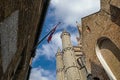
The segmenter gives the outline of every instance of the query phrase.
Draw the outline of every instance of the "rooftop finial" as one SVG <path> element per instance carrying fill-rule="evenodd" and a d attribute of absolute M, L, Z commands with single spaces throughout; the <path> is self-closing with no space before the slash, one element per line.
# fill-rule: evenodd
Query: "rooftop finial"
<path fill-rule="evenodd" d="M 81 24 L 77 21 L 76 20 L 77 27 L 81 27 Z"/>
<path fill-rule="evenodd" d="M 61 50 L 58 46 L 58 50 L 57 51 L 58 53 L 62 51 Z"/>

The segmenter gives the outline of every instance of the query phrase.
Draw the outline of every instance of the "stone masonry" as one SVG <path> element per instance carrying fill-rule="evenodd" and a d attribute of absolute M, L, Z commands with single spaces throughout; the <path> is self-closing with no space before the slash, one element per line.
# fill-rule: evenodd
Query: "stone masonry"
<path fill-rule="evenodd" d="M 119 55 L 120 49 L 120 1 L 118 0 L 101 0 L 101 9 L 100 11 L 96 13 L 83 18 L 82 19 L 82 30 L 83 28 L 82 37 L 82 49 L 84 54 L 85 52 L 86 58 L 86 62 L 87 68 L 89 72 L 90 73 L 91 73 L 93 77 L 96 77 L 100 79 L 101 80 L 120 80 L 120 53 Z M 87 32 L 87 28 L 89 28 L 90 32 Z M 106 66 L 107 64 L 107 68 Z M 103 57 L 100 57 L 101 56 Z"/>
<path fill-rule="evenodd" d="M 36 45 L 39 38 L 40 32 L 41 34 L 42 27 L 46 13 L 48 5 L 49 5 L 49 0 L 0 0 L 0 80 L 27 80 L 29 76 L 30 66 L 30 60 L 35 54 L 35 50 L 32 48 Z"/>

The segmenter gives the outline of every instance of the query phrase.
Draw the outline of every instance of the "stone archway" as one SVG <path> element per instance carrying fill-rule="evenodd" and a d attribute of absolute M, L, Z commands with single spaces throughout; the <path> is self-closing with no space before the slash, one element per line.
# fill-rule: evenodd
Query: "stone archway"
<path fill-rule="evenodd" d="M 103 37 L 99 39 L 98 40 L 96 46 L 96 54 L 100 62 L 108 75 L 110 79 L 111 80 L 120 80 L 120 50 L 109 38 Z"/>

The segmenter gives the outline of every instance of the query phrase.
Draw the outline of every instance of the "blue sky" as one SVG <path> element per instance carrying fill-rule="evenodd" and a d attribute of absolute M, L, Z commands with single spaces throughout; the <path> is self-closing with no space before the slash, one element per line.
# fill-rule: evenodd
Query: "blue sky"
<path fill-rule="evenodd" d="M 58 47 L 62 48 L 62 44 L 61 42 L 60 35 L 62 30 L 65 29 L 69 32 L 70 32 L 71 36 L 71 40 L 73 44 L 73 45 L 77 45 L 76 37 L 79 36 L 76 25 L 76 21 L 78 21 L 81 25 L 81 18 L 85 17 L 86 16 L 96 12 L 100 10 L 100 0 L 67 0 L 51 0 L 50 6 L 49 6 L 48 10 L 44 24 L 41 36 L 40 35 L 40 39 L 44 37 L 54 26 L 56 24 L 59 22 L 62 22 L 57 29 L 55 33 L 52 38 L 51 42 L 49 43 L 47 43 L 47 39 L 42 42 L 38 47 L 36 51 L 36 55 L 34 59 L 33 60 L 32 67 L 33 67 L 31 71 L 30 80 L 56 80 L 56 64 L 55 55 L 57 51 Z"/>

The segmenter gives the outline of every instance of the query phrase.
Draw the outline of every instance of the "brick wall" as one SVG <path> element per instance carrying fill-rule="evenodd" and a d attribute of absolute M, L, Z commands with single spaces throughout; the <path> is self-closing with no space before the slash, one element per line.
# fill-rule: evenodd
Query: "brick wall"
<path fill-rule="evenodd" d="M 117 18 L 113 20 L 113 16 L 115 16 L 119 17 L 120 15 L 118 14 L 120 10 L 117 6 L 113 5 L 115 6 L 112 5 L 111 0 L 101 0 L 101 10 L 98 12 L 82 19 L 83 35 L 82 33 L 83 38 L 82 36 L 83 53 L 84 52 L 86 56 L 87 66 L 89 72 L 93 72 L 92 73 L 94 77 L 98 77 L 102 80 L 109 80 L 109 79 L 106 74 L 104 69 L 103 68 L 96 55 L 96 44 L 99 38 L 104 37 L 109 38 L 120 50 L 120 27 L 118 23 L 116 22 L 119 21 L 119 18 Z M 86 26 L 88 26 L 90 28 L 91 32 L 89 34 L 86 30 Z M 118 0 L 116 1 L 120 2 Z"/>
<path fill-rule="evenodd" d="M 2 41 L 1 42 L 3 41 L 5 46 L 6 46 L 7 50 L 6 50 L 6 54 L 4 54 L 5 56 L 4 56 L 6 59 L 9 59 L 10 58 L 11 60 L 9 62 L 6 60 L 6 62 L 8 62 L 9 64 L 7 64 L 8 65 L 8 67 L 6 67 L 6 70 L 4 70 L 4 73 L 0 75 L 2 75 L 2 78 L 3 80 L 10 80 L 11 78 L 14 78 L 15 75 L 17 80 L 24 80 L 27 74 L 27 71 L 29 67 L 29 61 L 30 61 L 32 51 L 33 47 L 35 45 L 35 43 L 37 43 L 37 41 L 39 37 L 39 35 L 42 29 L 42 25 L 44 21 L 45 16 L 47 8 L 49 2 L 49 0 L 0 0 L 0 9 L 1 11 L 0 11 L 0 23 L 4 23 L 5 25 L 7 25 L 7 29 L 4 29 L 5 28 L 4 25 L 1 25 L 0 28 L 2 28 L 2 29 L 0 29 L 1 30 L 4 29 L 5 31 L 8 30 L 8 32 L 5 32 L 5 33 L 8 33 L 3 35 L 3 37 L 1 37 L 2 38 Z M 23 50 L 24 48 L 27 50 L 25 51 L 26 57 L 22 60 L 22 62 L 20 61 L 21 55 L 23 53 Z M 14 21 L 14 20 L 12 20 L 12 18 L 9 17 L 13 14 L 14 17 L 13 18 L 15 18 L 16 15 L 17 15 L 17 19 Z M 15 25 L 18 28 L 14 29 L 13 27 L 10 28 L 10 25 L 12 25 L 13 26 L 15 22 Z M 21 69 L 17 68 L 19 64 L 18 63 L 21 62 L 20 64 L 21 64 L 21 66 L 25 66 L 21 68 Z M 13 55 L 9 55 L 9 54 L 12 54 L 12 52 L 9 53 L 8 48 L 9 50 L 13 50 L 13 52 L 14 54 Z M 18 71 L 19 73 L 15 74 L 16 71 L 16 69 L 19 69 L 19 71 Z M 5 37 L 6 36 L 6 40 L 5 39 L 6 43 L 4 42 L 3 37 Z M 14 39 L 14 37 L 17 37 L 15 38 L 16 41 L 13 40 L 12 39 Z M 6 45 L 9 42 L 9 47 Z M 14 12 L 16 12 L 17 11 L 17 14 L 14 14 Z M 0 33 L 2 33 L 3 34 L 4 32 L 0 31 Z M 14 48 L 16 48 L 16 50 L 14 51 Z M 9 32 L 12 32 L 10 35 Z M 1 67 L 2 63 L 0 64 Z M 8 58 L 8 55 L 9 55 L 9 58 Z M 21 64 L 21 63 L 24 63 L 24 64 Z M 3 64 L 3 66 L 6 66 Z M 4 22 L 5 20 L 6 22 Z M 1 26 L 3 26 L 3 27 L 1 27 Z M 2 51 L 4 50 L 2 49 Z M 4 51 L 3 53 L 5 53 Z M 1 56 L 3 58 L 3 56 Z M 2 60 L 2 62 L 4 61 Z M 13 42 L 13 44 L 12 43 Z M 0 59 L 1 60 L 1 58 Z"/>

